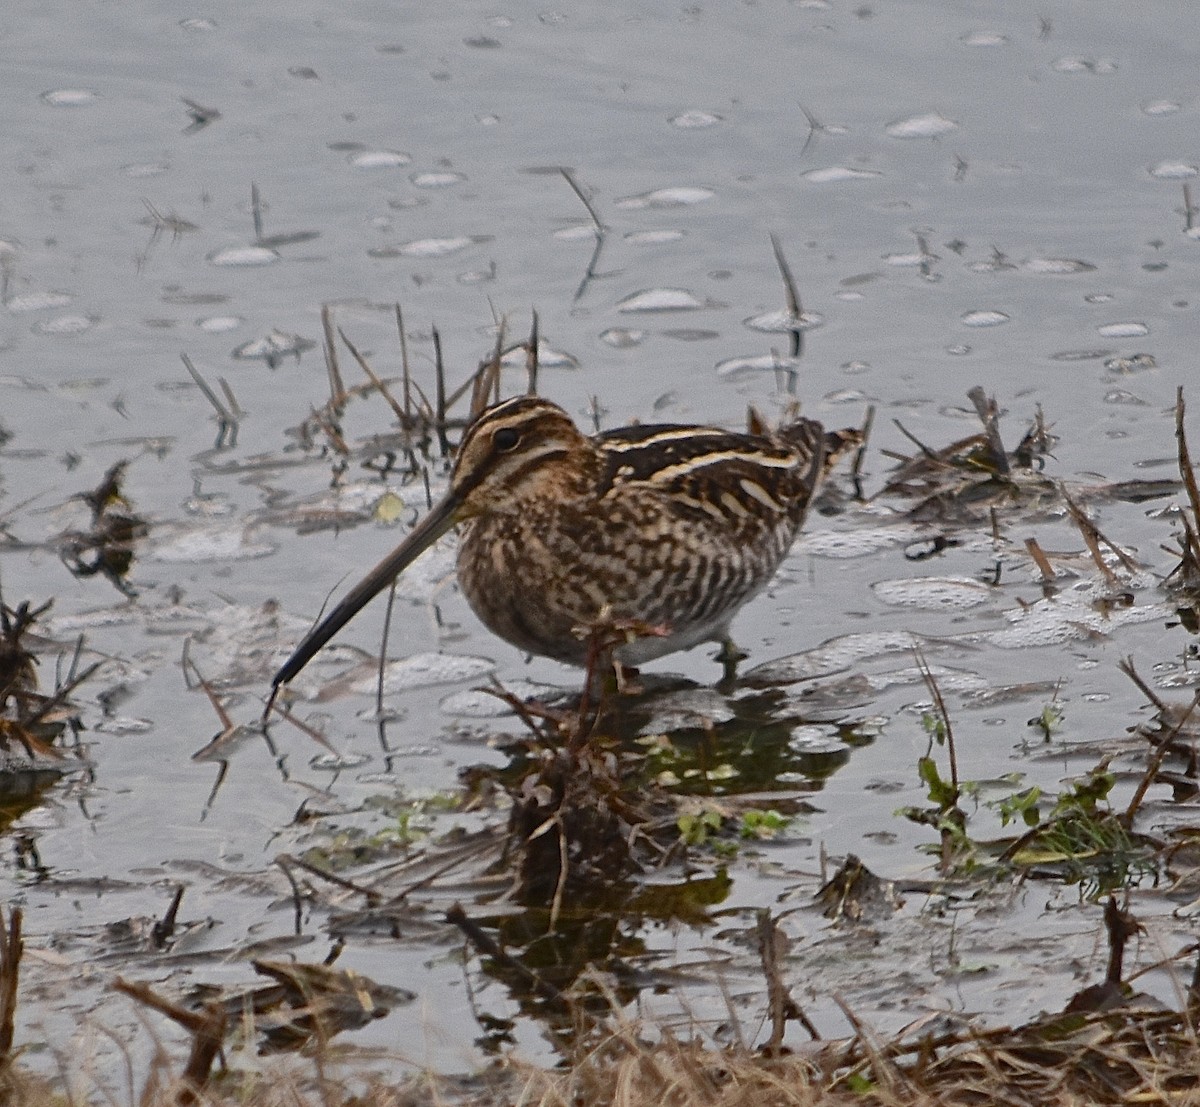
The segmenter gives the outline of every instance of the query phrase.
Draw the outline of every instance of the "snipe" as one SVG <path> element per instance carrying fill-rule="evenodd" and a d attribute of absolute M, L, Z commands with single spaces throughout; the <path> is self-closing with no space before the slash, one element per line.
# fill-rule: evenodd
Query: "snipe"
<path fill-rule="evenodd" d="M 485 410 L 464 432 L 445 497 L 420 521 L 404 541 L 347 594 L 304 639 L 273 679 L 273 692 L 292 679 L 360 609 L 451 527 L 460 527 L 457 579 L 473 610 L 493 632 L 524 651 L 583 666 L 589 646 L 579 630 L 603 619 L 632 620 L 665 628 L 663 637 L 638 637 L 615 649 L 615 661 L 632 666 L 710 640 L 728 644 L 728 628 L 737 611 L 769 582 L 795 538 L 830 454 L 855 438 L 843 431 L 827 436 L 819 423 L 803 418 L 765 434 L 739 434 L 701 425 L 635 425 L 587 437 L 561 407 L 541 398 L 521 396 Z"/>

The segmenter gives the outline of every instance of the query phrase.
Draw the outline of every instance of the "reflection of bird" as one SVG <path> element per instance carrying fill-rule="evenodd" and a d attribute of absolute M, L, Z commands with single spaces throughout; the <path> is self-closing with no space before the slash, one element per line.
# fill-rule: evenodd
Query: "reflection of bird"
<path fill-rule="evenodd" d="M 630 666 L 706 641 L 727 641 L 728 628 L 736 612 L 768 583 L 791 546 L 826 463 L 826 437 L 820 424 L 801 418 L 773 432 L 743 435 L 705 426 L 635 425 L 586 437 L 561 407 L 540 398 L 523 396 L 486 409 L 465 431 L 445 496 L 398 546 L 310 632 L 272 680 L 275 689 L 294 678 L 314 655 L 369 601 L 452 526 L 461 527 L 457 578 L 473 610 L 491 630 L 523 651 L 578 665 L 586 663 L 586 628 L 609 618 L 665 628 L 663 636 L 635 638 L 614 650 L 617 661 Z M 857 440 L 852 431 L 828 436 L 835 447 Z"/>

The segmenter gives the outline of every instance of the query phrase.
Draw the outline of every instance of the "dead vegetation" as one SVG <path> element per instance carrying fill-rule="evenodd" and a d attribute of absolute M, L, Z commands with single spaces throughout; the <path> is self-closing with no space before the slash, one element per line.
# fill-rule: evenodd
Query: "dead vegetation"
<path fill-rule="evenodd" d="M 360 1020 L 383 1012 L 362 980 L 318 965 L 264 964 L 259 969 L 278 980 L 277 997 L 233 1004 L 210 1000 L 184 1007 L 147 986 L 117 980 L 114 986 L 139 1005 L 168 1018 L 186 1031 L 192 1045 L 178 1062 L 161 1045 L 137 1096 L 144 1107 L 200 1103 L 272 1107 L 280 1103 L 345 1107 L 400 1107 L 431 1102 L 477 1107 L 524 1104 L 533 1107 L 636 1107 L 708 1104 L 717 1107 L 836 1107 L 847 1105 L 958 1107 L 998 1103 L 1035 1107 L 1099 1104 L 1189 1105 L 1200 1102 L 1200 1043 L 1195 1030 L 1200 970 L 1184 990 L 1184 1005 L 1176 1011 L 1135 990 L 1123 979 L 1125 946 L 1140 930 L 1137 920 L 1111 896 L 1104 910 L 1110 957 L 1104 979 L 1079 991 L 1062 1010 L 1018 1026 L 984 1027 L 964 1016 L 922 1015 L 893 1036 L 879 1036 L 842 1003 L 850 1035 L 821 1041 L 812 1026 L 807 1047 L 782 1048 L 783 1026 L 791 1019 L 808 1025 L 782 980 L 769 913 L 760 922 L 768 1037 L 756 1046 L 752 1033 L 738 1027 L 735 1042 L 726 1048 L 624 1015 L 620 999 L 596 977 L 588 983 L 608 1000 L 608 1011 L 576 1010 L 579 1032 L 564 1068 L 548 1069 L 507 1058 L 466 1080 L 421 1073 L 387 1081 L 340 1078 L 329 1044 L 330 1028 L 352 1007 Z M 6 1102 L 51 1107 L 67 1092 L 55 1082 L 24 1074 L 13 1031 L 22 950 L 20 910 L 13 910 L 0 931 L 0 1083 Z M 242 1034 L 264 1033 L 268 1042 L 297 1034 L 313 1044 L 309 1074 L 292 1066 L 275 1074 L 268 1060 L 253 1070 L 223 1064 L 225 1035 L 239 1026 Z M 574 1005 L 576 998 L 553 990 L 546 998 Z M 284 1001 L 283 1021 L 261 1013 Z"/>
<path fill-rule="evenodd" d="M 442 841 L 361 877 L 290 856 L 277 860 L 293 887 L 296 914 L 313 902 L 330 909 L 328 929 L 341 942 L 359 930 L 403 936 L 453 928 L 487 975 L 504 982 L 524 1013 L 549 1028 L 566 1064 L 550 1070 L 507 1057 L 468 1082 L 421 1074 L 407 1082 L 337 1078 L 331 1041 L 410 998 L 351 973 L 326 963 L 254 962 L 271 984 L 170 998 L 146 984 L 118 980 L 113 987 L 183 1029 L 189 1044 L 175 1060 L 162 1050 L 139 1091 L 146 1107 L 176 1103 L 388 1106 L 421 1103 L 576 1105 L 711 1104 L 715 1107 L 795 1107 L 812 1104 L 967 1104 L 1200 1103 L 1200 1046 L 1196 1036 L 1200 966 L 1176 1011 L 1132 990 L 1122 951 L 1139 924 L 1112 894 L 1104 907 L 1110 955 L 1106 978 L 1077 994 L 1063 1011 L 1016 1026 L 988 1027 L 964 1017 L 922 1017 L 892 1036 L 877 1034 L 844 1003 L 847 1037 L 821 1041 L 787 985 L 780 930 L 770 912 L 761 913 L 756 935 L 762 967 L 763 1034 L 735 1026 L 733 1045 L 628 1017 L 629 1001 L 638 994 L 621 943 L 643 918 L 698 920 L 723 890 L 692 880 L 686 895 L 655 889 L 656 901 L 635 878 L 684 860 L 693 845 L 682 832 L 680 796 L 646 783 L 644 751 L 630 750 L 614 717 L 621 701 L 603 681 L 614 645 L 656 629 L 632 623 L 581 628 L 595 646 L 582 698 L 566 707 L 527 701 L 494 689 L 526 726 L 503 769 L 473 769 L 465 782 L 466 802 L 501 810 L 505 819 L 480 834 Z M 379 375 L 326 311 L 323 315 L 330 396 L 295 432 L 302 447 L 327 451 L 335 484 L 356 456 L 385 471 L 400 465 L 414 479 L 450 452 L 450 436 L 497 391 L 504 354 L 525 350 L 530 391 L 537 386 L 537 323 L 527 342 L 509 347 L 499 326 L 495 351 L 459 388 L 448 388 L 439 340 L 432 400 L 411 377 L 402 315 L 396 307 L 404 374 L 392 382 Z M 1004 446 L 996 401 L 974 388 L 969 395 L 983 429 L 940 450 L 918 442 L 878 495 L 912 502 L 907 517 L 953 529 L 989 521 L 995 535 L 1001 511 L 1056 509 L 1070 515 L 1100 578 L 1116 593 L 1143 567 L 1101 532 L 1084 508 L 1089 498 L 1069 492 L 1042 471 L 1055 440 L 1039 409 L 1015 450 Z M 1068 808 L 1057 808 L 1004 846 L 997 861 L 1045 878 L 1057 859 L 1127 847 L 1095 830 L 1132 834 L 1148 787 L 1166 782 L 1183 799 L 1196 794 L 1195 705 L 1169 705 L 1140 680 L 1130 660 L 1124 669 L 1155 704 L 1155 721 L 1144 729 L 1145 775 L 1124 811 L 1102 809 L 1105 762 Z M 42 611 L 25 605 L 1 611 L 0 700 L 16 741 L 30 749 L 47 723 L 64 724 L 67 693 L 91 671 L 73 668 L 53 697 L 39 696 L 27 635 Z M 926 823 L 937 830 L 940 874 L 957 871 L 966 857 L 968 821 L 949 711 L 923 658 L 922 675 L 935 704 L 935 733 L 918 772 L 932 793 Z M 121 465 L 87 498 L 94 530 L 69 538 L 63 557 L 80 575 L 102 574 L 123 590 L 142 523 L 120 492 Z M 21 948 L 19 911 L 0 934 L 0 1057 L 12 1102 L 60 1103 L 66 1091 L 20 1075 L 14 1021 Z M 1200 586 L 1200 501 L 1184 435 L 1182 395 L 1177 408 L 1179 466 L 1191 509 L 1180 512 L 1179 565 L 1166 582 L 1193 632 Z M 855 922 L 894 896 L 894 888 L 849 858 L 815 893 L 830 916 Z M 225 1051 L 239 1036 L 269 1050 L 305 1050 L 313 1059 L 312 1077 L 274 1076 L 270 1061 L 247 1073 L 226 1066 Z M 395 435 L 355 447 L 343 424 L 351 402 L 378 392 L 399 427 Z M 223 380 L 224 401 L 204 385 L 224 438 L 237 434 L 238 407 Z M 1091 495 L 1136 499 L 1167 494 L 1162 482 L 1129 482 Z M 1029 538 L 1025 548 L 1049 590 L 1059 576 L 1054 557 Z M 715 838 L 728 834 L 735 820 L 714 804 L 704 810 Z M 201 679 L 231 744 L 239 729 L 209 685 Z M 368 382 L 347 388 L 338 350 L 347 350 Z M 477 893 L 473 902 L 448 902 L 452 874 Z M 947 751 L 945 777 L 934 762 L 935 745 Z M 338 902 L 320 897 L 320 887 L 337 888 Z M 1069 835 L 1082 827 L 1093 835 L 1086 843 Z M 800 320 L 799 298 L 789 298 L 789 311 Z"/>
<path fill-rule="evenodd" d="M 69 730 L 77 730 L 78 719 L 70 698 L 75 689 L 95 672 L 100 662 L 84 665 L 81 660 L 82 642 L 78 642 L 66 672 L 59 669 L 54 690 L 46 694 L 39 690 L 37 648 L 45 648 L 45 642 L 36 642 L 35 626 L 51 606 L 50 601 L 35 608 L 27 601 L 12 608 L 0 601 L 0 748 L 9 759 L 5 771 L 36 770 L 53 770 L 56 765 L 65 765 L 65 753 L 58 743 Z"/>

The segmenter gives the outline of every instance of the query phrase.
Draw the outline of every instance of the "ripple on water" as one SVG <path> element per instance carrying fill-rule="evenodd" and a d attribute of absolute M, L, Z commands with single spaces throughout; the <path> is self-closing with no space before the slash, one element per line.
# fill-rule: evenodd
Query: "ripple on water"
<path fill-rule="evenodd" d="M 90 329 L 98 322 L 98 317 L 87 315 L 72 315 L 60 316 L 33 324 L 31 329 L 36 333 L 48 335 L 74 335 L 82 333 Z"/>
<path fill-rule="evenodd" d="M 716 193 L 711 189 L 695 186 L 675 186 L 657 189 L 644 193 L 621 198 L 616 201 L 616 206 L 621 209 L 634 210 L 649 208 L 665 208 L 695 205 L 711 199 Z"/>
<path fill-rule="evenodd" d="M 833 638 L 813 649 L 774 660 L 757 666 L 742 675 L 749 686 L 790 683 L 845 671 L 857 663 L 894 654 L 909 653 L 919 647 L 930 653 L 941 648 L 935 641 L 927 640 L 907 631 L 886 631 L 847 635 Z"/>
<path fill-rule="evenodd" d="M 411 156 L 400 151 L 386 150 L 367 150 L 353 153 L 347 159 L 350 165 L 355 168 L 368 170 L 393 168 L 405 166 L 411 163 Z"/>
<path fill-rule="evenodd" d="M 976 328 L 982 328 L 1000 326 L 1010 321 L 1010 315 L 997 310 L 975 310 L 965 313 L 961 318 L 961 322 L 966 326 Z"/>
<path fill-rule="evenodd" d="M 457 172 L 426 172 L 412 174 L 409 179 L 415 187 L 430 189 L 446 188 L 465 181 L 465 175 Z"/>
<path fill-rule="evenodd" d="M 1052 275 L 1065 275 L 1074 273 L 1095 271 L 1095 265 L 1079 259 L 1052 257 L 1035 257 L 1022 262 L 1020 268 L 1024 271 L 1037 274 Z"/>
<path fill-rule="evenodd" d="M 892 267 L 907 268 L 917 268 L 928 263 L 934 259 L 933 255 L 914 251 L 901 253 L 890 253 L 883 256 L 884 263 Z"/>
<path fill-rule="evenodd" d="M 666 229 L 628 232 L 623 236 L 624 240 L 636 245 L 656 245 L 676 241 L 683 238 L 685 234 L 684 230 Z"/>
<path fill-rule="evenodd" d="M 254 245 L 244 245 L 224 248 L 208 254 L 206 259 L 210 264 L 220 267 L 253 267 L 270 265 L 280 260 L 281 255 L 272 248 Z"/>
<path fill-rule="evenodd" d="M 148 163 L 133 163 L 122 166 L 122 171 L 127 176 L 134 179 L 145 179 L 162 175 L 169 171 L 170 165 L 165 162 L 150 162 Z"/>
<path fill-rule="evenodd" d="M 62 88 L 43 92 L 39 98 L 49 106 L 70 108 L 87 106 L 93 103 L 99 98 L 99 94 L 94 90 L 82 88 Z"/>
<path fill-rule="evenodd" d="M 1124 607 L 1096 604 L 1104 588 L 1089 580 L 1048 599 L 1044 598 L 1026 606 L 1006 612 L 1007 627 L 977 636 L 977 640 L 1004 649 L 1019 649 L 1054 645 L 1098 635 L 1107 637 L 1118 627 L 1168 619 L 1174 612 L 1168 603 L 1154 603 Z"/>
<path fill-rule="evenodd" d="M 958 129 L 958 123 L 943 116 L 936 111 L 916 115 L 890 122 L 885 127 L 885 133 L 892 137 L 904 139 L 919 138 L 935 138 Z"/>
<path fill-rule="evenodd" d="M 494 671 L 495 665 L 491 660 L 479 657 L 439 653 L 423 653 L 387 663 L 384 670 L 384 694 L 391 694 L 415 688 L 479 679 Z M 349 685 L 351 692 L 374 695 L 377 685 L 377 672 L 373 672 L 361 679 L 353 682 Z"/>
<path fill-rule="evenodd" d="M 1147 324 L 1135 321 L 1109 323 L 1098 327 L 1098 333 L 1102 336 L 1108 338 L 1118 338 L 1141 337 L 1149 335 L 1149 328 Z"/>
<path fill-rule="evenodd" d="M 973 671 L 926 663 L 925 667 L 914 665 L 866 676 L 870 688 L 877 694 L 893 688 L 924 685 L 926 681 L 926 670 L 935 680 L 940 690 L 957 694 L 978 693 L 988 688 L 987 680 Z"/>
<path fill-rule="evenodd" d="M 211 316 L 196 320 L 196 326 L 206 333 L 225 333 L 239 327 L 245 320 L 240 316 Z"/>
<path fill-rule="evenodd" d="M 858 529 L 846 531 L 804 531 L 792 549 L 811 555 L 839 559 L 848 559 L 866 556 L 888 549 L 905 546 L 923 532 L 923 528 L 913 524 L 899 524 L 894 526 Z"/>
<path fill-rule="evenodd" d="M 115 716 L 106 718 L 94 724 L 93 730 L 100 732 L 117 735 L 131 735 L 147 733 L 155 728 L 155 724 L 151 720 L 143 718 L 123 716 Z"/>
<path fill-rule="evenodd" d="M 693 293 L 687 289 L 662 287 L 643 290 L 628 296 L 617 303 L 617 311 L 624 313 L 657 312 L 689 310 L 695 310 L 704 306 L 702 301 Z"/>
<path fill-rule="evenodd" d="M 628 349 L 641 345 L 645 338 L 646 332 L 642 330 L 619 328 L 610 328 L 600 333 L 598 337 L 609 346 L 618 349 Z"/>
<path fill-rule="evenodd" d="M 734 380 L 768 371 L 780 371 L 793 372 L 799 370 L 800 364 L 799 359 L 773 354 L 756 355 L 730 358 L 723 360 L 716 365 L 716 371 L 719 376 Z"/>
<path fill-rule="evenodd" d="M 883 176 L 881 172 L 842 166 L 829 166 L 821 168 L 810 170 L 802 174 L 802 178 L 808 182 L 817 184 L 838 183 L 866 180 Z"/>
<path fill-rule="evenodd" d="M 327 753 L 315 754 L 310 758 L 308 764 L 313 770 L 334 773 L 359 768 L 371 761 L 371 756 L 365 752 L 355 753 Z"/>
<path fill-rule="evenodd" d="M 668 118 L 668 122 L 673 126 L 683 129 L 701 129 L 711 127 L 723 121 L 723 117 L 718 114 L 697 109 L 693 109 L 681 112 Z"/>
<path fill-rule="evenodd" d="M 539 368 L 577 369 L 579 365 L 578 359 L 569 353 L 552 347 L 543 340 L 538 343 L 537 351 Z M 501 364 L 507 367 L 525 368 L 528 361 L 528 353 L 523 345 L 507 351 L 501 359 Z"/>
<path fill-rule="evenodd" d="M 914 607 L 932 610 L 954 611 L 965 610 L 984 605 L 992 598 L 993 589 L 977 580 L 965 577 L 926 577 L 883 580 L 870 585 L 872 590 L 880 601 L 890 606 Z"/>
<path fill-rule="evenodd" d="M 477 235 L 475 236 L 456 236 L 437 238 L 428 238 L 409 241 L 398 246 L 373 248 L 367 251 L 368 255 L 375 258 L 406 257 L 427 258 L 439 258 L 457 253 L 473 245 L 493 240 L 491 235 Z"/>
<path fill-rule="evenodd" d="M 638 732 L 643 735 L 673 732 L 685 729 L 716 725 L 731 721 L 736 714 L 728 699 L 710 688 L 689 688 L 655 697 L 652 716 Z"/>
<path fill-rule="evenodd" d="M 1147 402 L 1125 389 L 1110 389 L 1102 397 L 1104 404 L 1126 406 L 1138 406 L 1143 407 L 1148 406 Z"/>
<path fill-rule="evenodd" d="M 810 724 L 802 724 L 792 729 L 788 742 L 789 749 L 796 754 L 831 754 L 845 751 L 846 743 L 835 733 L 831 733 L 829 729 Z"/>
<path fill-rule="evenodd" d="M 225 524 L 190 526 L 172 535 L 156 539 L 147 551 L 147 560 L 163 563 L 194 564 L 248 560 L 269 556 L 278 548 L 272 544 L 253 541 L 245 529 Z"/>
<path fill-rule="evenodd" d="M 1200 170 L 1196 165 L 1179 161 L 1166 160 L 1149 167 L 1148 172 L 1152 178 L 1164 180 L 1184 180 L 1196 177 Z"/>
<path fill-rule="evenodd" d="M 1106 57 L 1095 58 L 1075 55 L 1061 56 L 1051 63 L 1051 69 L 1058 73 L 1108 75 L 1116 72 L 1118 67 L 1114 59 Z"/>
<path fill-rule="evenodd" d="M 22 313 L 64 307 L 73 301 L 69 294 L 58 292 L 33 292 L 13 296 L 4 301 L 4 305 L 10 313 Z"/>
<path fill-rule="evenodd" d="M 819 327 L 824 321 L 824 317 L 817 313 L 803 313 L 797 316 L 786 310 L 761 313 L 743 320 L 743 325 L 750 329 L 766 333 L 787 333 Z"/>
<path fill-rule="evenodd" d="M 983 30 L 975 30 L 961 34 L 959 41 L 968 46 L 975 47 L 994 47 L 1008 44 L 1009 38 L 1005 35 L 998 32 Z"/>
<path fill-rule="evenodd" d="M 1144 114 L 1151 116 L 1157 116 L 1178 113 L 1181 109 L 1181 104 L 1175 101 L 1164 99 L 1157 99 L 1143 103 L 1141 109 Z"/>
<path fill-rule="evenodd" d="M 1105 369 L 1111 372 L 1122 375 L 1130 375 L 1158 367 L 1155 359 L 1152 355 L 1144 353 L 1135 353 L 1135 354 L 1107 359 L 1104 364 Z"/>
<path fill-rule="evenodd" d="M 1076 362 L 1090 360 L 1100 360 L 1112 356 L 1113 351 L 1109 349 L 1086 349 L 1082 350 L 1069 350 L 1057 352 L 1051 355 L 1051 360 L 1062 362 Z"/>
<path fill-rule="evenodd" d="M 273 367 L 285 357 L 292 356 L 298 359 L 306 351 L 315 347 L 316 343 L 299 335 L 273 330 L 266 335 L 243 343 L 233 350 L 231 356 L 238 360 L 263 360 Z"/>
<path fill-rule="evenodd" d="M 452 693 L 441 700 L 438 706 L 442 712 L 453 717 L 480 719 L 508 717 L 515 713 L 508 702 L 484 690 L 475 689 Z M 551 704 L 562 700 L 569 694 L 566 690 L 552 685 L 522 680 L 504 680 L 504 691 L 521 702 L 537 701 L 542 704 Z"/>

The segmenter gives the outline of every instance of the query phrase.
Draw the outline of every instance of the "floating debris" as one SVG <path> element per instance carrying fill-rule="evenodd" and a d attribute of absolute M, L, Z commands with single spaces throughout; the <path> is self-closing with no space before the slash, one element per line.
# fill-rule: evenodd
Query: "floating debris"
<path fill-rule="evenodd" d="M 302 354 L 316 346 L 315 342 L 297 334 L 293 334 L 272 329 L 266 336 L 248 341 L 233 349 L 231 356 L 239 360 L 264 360 L 270 369 L 276 369 L 285 358 L 294 357 L 298 363 Z"/>
<path fill-rule="evenodd" d="M 135 512 L 121 489 L 128 463 L 122 459 L 109 468 L 100 484 L 92 491 L 80 494 L 76 498 L 83 500 L 92 510 L 92 526 L 88 532 L 69 531 L 60 538 L 59 552 L 64 563 L 75 576 L 83 578 L 101 574 L 126 596 L 137 595 L 126 579 L 134 563 L 136 543 L 149 533 L 149 523 Z"/>

